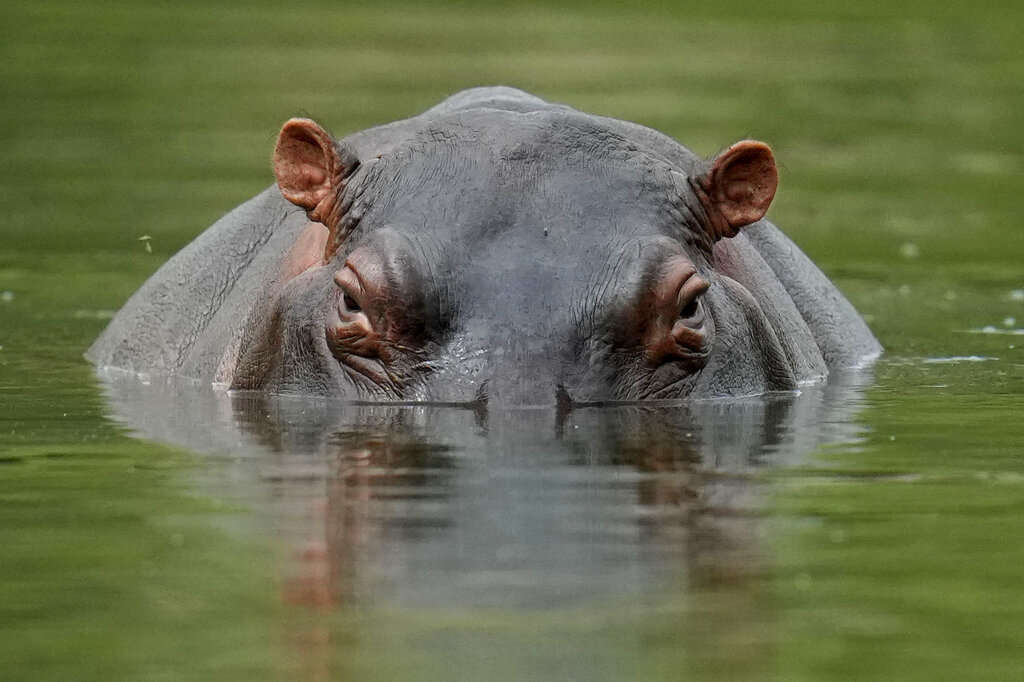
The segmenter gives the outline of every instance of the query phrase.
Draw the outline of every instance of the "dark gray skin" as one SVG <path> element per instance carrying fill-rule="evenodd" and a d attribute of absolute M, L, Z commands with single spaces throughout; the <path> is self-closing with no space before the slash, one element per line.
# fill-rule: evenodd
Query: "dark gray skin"
<path fill-rule="evenodd" d="M 322 395 L 356 400 L 539 405 L 733 397 L 794 390 L 802 383 L 823 380 L 831 370 L 861 364 L 878 355 L 881 347 L 848 301 L 789 239 L 763 217 L 776 191 L 777 173 L 771 151 L 762 142 L 740 141 L 709 161 L 700 159 L 671 139 L 636 124 L 588 115 L 509 88 L 478 88 L 455 95 L 419 116 L 361 132 L 337 141 L 310 119 L 292 119 L 282 129 L 273 160 L 278 184 L 230 212 L 168 262 L 131 298 L 87 354 L 99 366 L 191 377 L 234 389 Z"/>

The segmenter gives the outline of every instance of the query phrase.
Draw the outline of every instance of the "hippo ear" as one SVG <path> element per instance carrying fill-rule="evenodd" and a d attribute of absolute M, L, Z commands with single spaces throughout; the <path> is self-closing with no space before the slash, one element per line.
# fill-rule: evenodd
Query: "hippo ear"
<path fill-rule="evenodd" d="M 314 121 L 302 118 L 294 118 L 285 123 L 280 132 L 274 154 L 274 170 L 281 193 L 289 201 L 305 209 L 312 220 L 323 223 L 334 232 L 340 217 L 337 213 L 338 193 L 343 187 L 345 178 L 358 166 L 358 160 L 352 155 L 340 149 L 330 134 Z"/>
<path fill-rule="evenodd" d="M 767 211 L 777 189 L 778 175 L 773 155 L 769 147 L 760 141 L 744 140 L 734 144 L 711 161 L 709 169 L 693 179 L 693 185 L 709 216 L 715 240 L 725 237 L 735 237 L 740 228 L 761 219 Z"/>

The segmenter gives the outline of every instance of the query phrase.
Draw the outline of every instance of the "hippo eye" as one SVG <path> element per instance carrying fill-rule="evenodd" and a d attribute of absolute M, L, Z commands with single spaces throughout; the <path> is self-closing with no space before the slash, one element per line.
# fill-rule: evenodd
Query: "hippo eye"
<path fill-rule="evenodd" d="M 337 321 L 327 329 L 328 344 L 334 354 L 343 362 L 356 356 L 367 358 L 379 358 L 382 349 L 380 337 L 358 300 L 369 295 L 353 268 L 347 267 L 334 274 L 334 280 L 340 291 L 340 300 L 337 307 Z"/>
<path fill-rule="evenodd" d="M 698 313 L 700 309 L 699 301 L 693 300 L 686 304 L 680 312 L 680 319 L 686 320 L 695 317 Z"/>
<path fill-rule="evenodd" d="M 350 267 L 346 266 L 345 268 L 335 273 L 334 278 L 335 283 L 341 291 L 341 299 L 344 313 L 357 314 L 363 311 L 362 305 L 359 302 L 359 298 L 363 298 L 366 294 L 361 281 L 357 273 Z"/>
<path fill-rule="evenodd" d="M 361 312 L 361 308 L 354 298 L 347 293 L 343 294 L 343 301 L 345 306 L 348 311 L 354 313 Z"/>
<path fill-rule="evenodd" d="M 678 255 L 671 258 L 659 268 L 660 276 L 650 289 L 651 300 L 649 317 L 643 331 L 642 341 L 647 359 L 655 366 L 678 361 L 685 363 L 688 371 L 702 366 L 709 353 L 711 327 L 702 297 L 711 284 L 698 274 L 696 267 L 685 257 Z"/>
<path fill-rule="evenodd" d="M 704 318 L 704 310 L 700 299 L 710 286 L 707 281 L 695 275 L 688 278 L 681 287 L 678 298 L 680 309 L 678 320 L 690 327 L 698 328 L 702 325 Z"/>

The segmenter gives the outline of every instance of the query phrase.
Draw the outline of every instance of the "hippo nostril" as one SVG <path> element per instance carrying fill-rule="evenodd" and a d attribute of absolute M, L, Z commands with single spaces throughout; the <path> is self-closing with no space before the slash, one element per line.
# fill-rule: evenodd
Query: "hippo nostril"
<path fill-rule="evenodd" d="M 524 376 L 519 373 L 499 373 L 491 374 L 477 389 L 477 400 L 493 408 L 554 408 L 559 411 L 571 410 L 572 398 L 561 384 L 556 384 L 555 377 L 535 376 Z"/>

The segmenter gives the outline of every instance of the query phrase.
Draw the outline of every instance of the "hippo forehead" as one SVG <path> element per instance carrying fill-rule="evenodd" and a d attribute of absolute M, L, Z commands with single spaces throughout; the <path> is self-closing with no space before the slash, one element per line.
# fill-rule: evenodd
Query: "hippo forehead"
<path fill-rule="evenodd" d="M 625 231 L 651 221 L 670 204 L 679 200 L 678 174 L 673 175 L 668 164 L 629 141 L 615 131 L 585 117 L 549 112 L 520 113 L 485 110 L 459 113 L 434 122 L 386 150 L 373 155 L 364 167 L 368 219 L 410 222 L 409 229 L 450 230 L 455 223 L 465 229 L 474 224 L 481 236 L 508 228 L 555 227 L 575 230 L 574 238 Z"/>
<path fill-rule="evenodd" d="M 595 306 L 602 293 L 611 295 L 635 285 L 662 261 L 684 252 L 703 271 L 710 256 L 706 243 L 695 238 L 684 218 L 687 210 L 681 196 L 681 175 L 619 134 L 584 117 L 549 112 L 517 113 L 487 110 L 461 113 L 434 124 L 366 164 L 354 181 L 359 187 L 353 213 L 359 220 L 335 258 L 339 264 L 355 249 L 366 248 L 402 254 L 399 267 L 419 269 L 444 299 L 458 302 L 458 310 L 478 315 L 490 312 L 512 327 L 529 318 L 539 323 L 538 307 Z M 557 318 L 572 321 L 563 313 Z"/>

